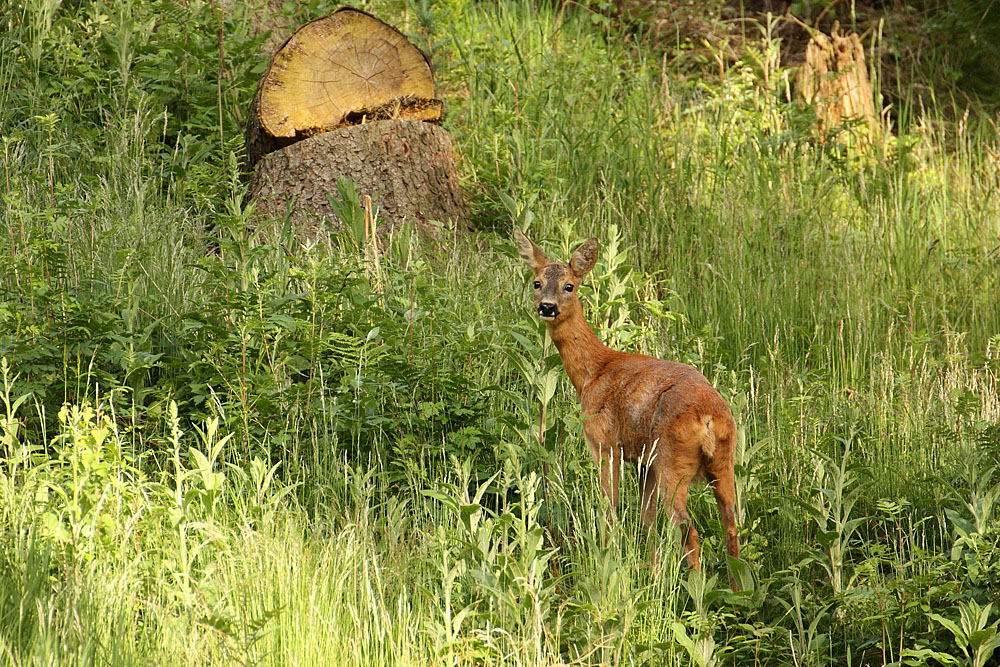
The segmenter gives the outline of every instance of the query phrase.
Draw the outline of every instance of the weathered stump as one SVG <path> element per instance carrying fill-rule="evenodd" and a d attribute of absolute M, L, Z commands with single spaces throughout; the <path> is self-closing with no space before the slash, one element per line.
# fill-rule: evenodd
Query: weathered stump
<path fill-rule="evenodd" d="M 454 162 L 452 143 L 446 131 L 429 123 L 399 120 L 371 122 L 317 135 L 265 156 L 256 167 L 249 193 L 258 200 L 258 212 L 266 216 L 283 217 L 288 203 L 292 204 L 292 222 L 304 237 L 314 240 L 320 237 L 328 221 L 335 228 L 341 227 L 327 196 L 336 196 L 336 183 L 343 176 L 355 182 L 359 197 L 369 194 L 378 207 L 380 219 L 395 221 L 409 220 L 419 223 L 431 221 L 463 221 L 466 215 Z"/>
<path fill-rule="evenodd" d="M 835 25 L 830 37 L 817 31 L 807 45 L 805 61 L 798 73 L 798 90 L 803 100 L 809 104 L 815 104 L 819 131 L 824 135 L 839 128 L 847 121 L 861 124 L 868 131 L 868 138 L 875 139 L 878 135 L 881 127 L 875 111 L 873 93 L 865 60 L 864 49 L 857 34 L 841 35 L 839 25 Z"/>
<path fill-rule="evenodd" d="M 355 182 L 359 195 L 369 194 L 380 212 L 380 219 L 396 226 L 404 220 L 464 223 L 466 215 L 454 164 L 454 151 L 447 133 L 433 124 L 443 118 L 443 103 L 437 98 L 432 70 L 426 56 L 393 27 L 364 12 L 343 7 L 329 16 L 307 23 L 288 38 L 272 58 L 253 101 L 246 131 L 247 161 L 253 171 L 250 192 L 257 200 L 257 211 L 264 216 L 283 216 L 290 201 L 293 223 L 303 237 L 315 239 L 325 217 L 339 227 L 327 196 L 337 196 L 336 182 L 343 177 Z"/>

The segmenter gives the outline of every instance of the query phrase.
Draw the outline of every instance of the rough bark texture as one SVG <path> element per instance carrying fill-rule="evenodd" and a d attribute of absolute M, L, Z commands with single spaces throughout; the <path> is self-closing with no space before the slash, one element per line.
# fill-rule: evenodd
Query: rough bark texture
<path fill-rule="evenodd" d="M 798 89 L 804 101 L 815 105 L 821 133 L 825 134 L 841 126 L 844 121 L 859 121 L 868 129 L 870 138 L 875 138 L 880 127 L 874 106 L 874 98 L 868 74 L 863 47 L 857 34 L 841 35 L 837 24 L 830 36 L 816 31 L 807 47 L 805 62 L 800 69 L 798 77 Z"/>
<path fill-rule="evenodd" d="M 420 223 L 431 221 L 465 223 L 466 213 L 454 164 L 454 153 L 449 135 L 438 126 L 419 121 L 385 120 L 346 127 L 302 140 L 267 155 L 256 164 L 249 193 L 257 199 L 257 212 L 263 217 L 283 218 L 287 202 L 292 201 L 292 222 L 301 239 L 317 240 L 325 237 L 327 220 L 334 228 L 341 228 L 326 195 L 337 197 L 336 183 L 342 176 L 355 182 L 359 197 L 369 194 L 379 211 L 380 230 L 408 219 Z"/>
<path fill-rule="evenodd" d="M 428 58 L 395 28 L 364 12 L 344 7 L 327 16 L 307 23 L 290 36 L 272 57 L 253 101 L 246 131 L 248 161 L 251 169 L 263 155 L 302 139 L 371 118 L 387 118 L 438 121 L 443 116 L 443 105 L 436 99 L 435 83 Z"/>

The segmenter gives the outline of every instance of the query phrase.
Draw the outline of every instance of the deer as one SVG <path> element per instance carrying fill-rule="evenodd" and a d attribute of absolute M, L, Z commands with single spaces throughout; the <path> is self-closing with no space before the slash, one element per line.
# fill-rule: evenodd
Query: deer
<path fill-rule="evenodd" d="M 585 440 L 599 471 L 600 487 L 610 503 L 610 517 L 618 511 L 620 475 L 623 461 L 635 462 L 641 469 L 641 521 L 646 531 L 653 533 L 661 499 L 669 501 L 671 520 L 687 534 L 682 539 L 686 564 L 694 570 L 699 570 L 699 535 L 687 510 L 688 489 L 693 482 L 705 480 L 712 486 L 724 529 L 727 554 L 739 559 L 740 547 L 735 512 L 734 452 L 738 429 L 727 402 L 697 369 L 687 364 L 611 349 L 600 340 L 585 318 L 577 290 L 598 259 L 599 241 L 594 236 L 576 248 L 567 264 L 550 261 L 541 248 L 516 227 L 513 233 L 520 257 L 533 271 L 534 310 L 545 324 L 580 402 Z M 657 563 L 656 547 L 651 545 L 651 566 Z M 730 577 L 731 587 L 737 591 L 736 581 Z"/>

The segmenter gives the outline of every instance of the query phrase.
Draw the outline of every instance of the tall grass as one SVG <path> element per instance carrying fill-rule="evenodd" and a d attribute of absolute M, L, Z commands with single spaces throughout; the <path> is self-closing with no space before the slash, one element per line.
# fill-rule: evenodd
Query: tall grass
<path fill-rule="evenodd" d="M 483 231 L 476 236 L 401 234 L 389 241 L 377 284 L 347 235 L 334 251 L 299 246 L 291 235 L 259 234 L 238 173 L 239 122 L 262 66 L 240 7 L 117 1 L 8 5 L 0 41 L 0 133 L 3 137 L 0 352 L 9 362 L 0 403 L 0 656 L 9 664 L 889 664 L 987 660 L 996 629 L 997 495 L 1000 418 L 998 134 L 994 124 L 970 118 L 951 126 L 929 112 L 868 155 L 813 137 L 810 113 L 784 100 L 786 73 L 775 64 L 774 45 L 698 77 L 575 6 L 525 2 L 372 4 L 366 7 L 414 35 L 435 60 L 470 202 Z M 617 346 L 693 363 L 728 397 L 741 430 L 737 458 L 744 563 L 726 563 L 710 492 L 695 493 L 690 506 L 704 541 L 703 575 L 682 569 L 675 535 L 663 523 L 664 563 L 656 573 L 646 564 L 650 540 L 638 526 L 636 475 L 625 474 L 620 520 L 609 524 L 569 383 L 529 308 L 523 273 L 505 233 L 510 223 L 525 226 L 558 258 L 591 234 L 602 240 L 602 258 L 583 294 L 597 332 Z M 746 586 L 737 596 L 726 590 L 727 566 Z M 225 27 L 221 70 L 216 30 Z"/>
<path fill-rule="evenodd" d="M 661 277 L 657 290 L 674 296 L 684 320 L 666 320 L 655 352 L 695 362 L 726 388 L 750 396 L 745 417 L 751 443 L 767 440 L 784 473 L 766 494 L 807 486 L 814 461 L 808 449 L 825 450 L 849 429 L 864 439 L 864 455 L 888 474 L 877 475 L 873 492 L 888 497 L 939 492 L 917 481 L 970 455 L 972 439 L 956 437 L 960 422 L 995 422 L 998 407 L 992 359 L 1000 324 L 996 307 L 998 222 L 996 160 L 984 159 L 998 139 L 994 126 L 962 124 L 946 131 L 932 121 L 886 146 L 884 159 L 860 159 L 812 139 L 811 124 L 783 101 L 783 74 L 765 57 L 740 63 L 709 83 L 686 84 L 640 49 L 610 41 L 552 9 L 505 5 L 497 10 L 498 26 L 486 37 L 510 46 L 495 50 L 456 45 L 456 76 L 470 87 L 460 131 L 466 157 L 516 199 L 532 202 L 540 235 L 568 224 L 578 239 L 618 225 L 637 269 Z M 526 14 L 533 17 L 530 30 L 516 31 L 511 25 Z"/>

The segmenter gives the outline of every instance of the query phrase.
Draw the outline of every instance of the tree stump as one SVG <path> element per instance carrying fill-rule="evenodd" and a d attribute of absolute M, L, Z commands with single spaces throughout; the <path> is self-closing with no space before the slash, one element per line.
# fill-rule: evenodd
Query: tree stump
<path fill-rule="evenodd" d="M 465 221 L 465 211 L 454 163 L 454 152 L 448 134 L 434 124 L 443 118 L 443 103 L 438 99 L 429 59 L 393 27 L 360 10 L 345 7 L 299 28 L 274 54 L 254 98 L 246 130 L 247 162 L 253 172 L 250 191 L 257 199 L 257 211 L 265 215 L 284 215 L 288 201 L 293 205 L 292 220 L 305 237 L 315 239 L 322 224 L 316 218 L 328 218 L 339 227 L 326 195 L 337 197 L 336 182 L 343 177 L 355 182 L 359 196 L 370 195 L 380 211 L 380 219 L 396 224 L 406 221 Z"/>
<path fill-rule="evenodd" d="M 876 139 L 880 130 L 880 124 L 874 108 L 874 98 L 865 61 L 864 50 L 857 34 L 840 35 L 839 24 L 835 24 L 830 37 L 817 31 L 807 45 L 805 61 L 798 73 L 798 90 L 803 100 L 809 104 L 815 104 L 819 131 L 824 135 L 840 127 L 846 121 L 860 122 L 867 130 L 870 139 Z"/>
<path fill-rule="evenodd" d="M 378 206 L 380 219 L 394 221 L 411 220 L 419 223 L 431 221 L 465 220 L 465 210 L 454 162 L 452 145 L 448 133 L 436 125 L 418 121 L 389 120 L 364 123 L 317 135 L 267 155 L 256 166 L 249 193 L 257 199 L 258 213 L 267 216 L 282 217 L 288 203 L 292 204 L 291 221 L 302 236 L 311 240 L 322 239 L 327 223 L 341 227 L 327 196 L 336 197 L 336 182 L 343 176 L 354 181 L 359 195 L 369 194 Z"/>

